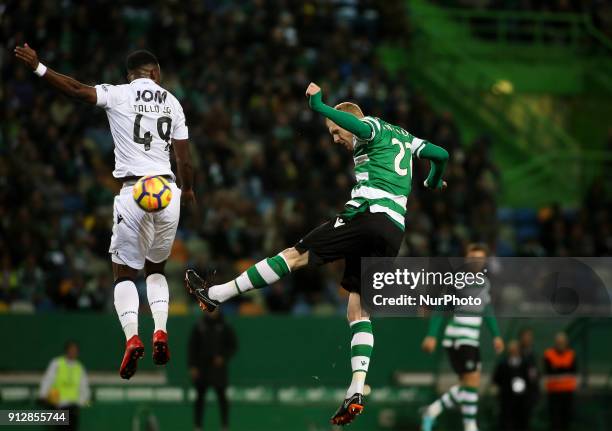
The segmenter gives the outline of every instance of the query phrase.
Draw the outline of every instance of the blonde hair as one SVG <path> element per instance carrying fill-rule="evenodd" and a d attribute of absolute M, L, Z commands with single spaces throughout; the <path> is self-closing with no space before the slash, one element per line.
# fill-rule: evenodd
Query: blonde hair
<path fill-rule="evenodd" d="M 357 104 L 350 102 L 342 102 L 338 104 L 334 107 L 334 108 L 341 111 L 348 112 L 354 115 L 359 118 L 363 118 L 365 116 L 364 115 L 361 109 Z"/>

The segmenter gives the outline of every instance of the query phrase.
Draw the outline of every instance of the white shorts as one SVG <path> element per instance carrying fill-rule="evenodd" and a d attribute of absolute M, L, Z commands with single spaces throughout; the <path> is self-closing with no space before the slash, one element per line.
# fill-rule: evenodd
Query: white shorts
<path fill-rule="evenodd" d="M 114 222 L 109 252 L 114 263 L 126 265 L 134 269 L 143 269 L 146 259 L 154 263 L 160 263 L 169 257 L 179 222 L 180 214 L 180 203 L 181 191 L 174 183 L 170 183 L 172 198 L 169 206 L 159 212 L 148 213 L 141 209 L 134 200 L 132 194 L 133 186 L 124 186 L 114 200 L 114 209 L 113 214 Z"/>

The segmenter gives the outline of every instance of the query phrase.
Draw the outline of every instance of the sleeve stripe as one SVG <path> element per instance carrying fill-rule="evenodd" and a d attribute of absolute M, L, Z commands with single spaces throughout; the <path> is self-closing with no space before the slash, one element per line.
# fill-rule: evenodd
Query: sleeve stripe
<path fill-rule="evenodd" d="M 361 120 L 370 126 L 372 132 L 370 137 L 365 140 L 370 141 L 375 137 L 376 131 L 376 129 L 373 123 L 370 121 L 363 119 L 365 120 Z"/>
<path fill-rule="evenodd" d="M 371 127 L 372 131 L 372 132 L 371 136 L 366 140 L 370 141 L 373 140 L 377 132 L 380 132 L 381 129 L 380 124 L 375 118 L 371 117 L 364 117 L 364 118 L 360 120 L 364 122 L 367 124 Z"/>
<path fill-rule="evenodd" d="M 108 89 L 103 85 L 97 85 L 95 86 L 96 94 L 96 106 L 103 108 L 107 107 L 108 101 Z"/>
<path fill-rule="evenodd" d="M 414 155 L 415 153 L 417 157 L 420 158 L 420 153 L 425 146 L 425 141 L 419 138 L 415 137 L 414 137 L 411 143 L 411 148 Z"/>
<path fill-rule="evenodd" d="M 418 149 L 416 153 L 418 159 L 419 157 L 420 159 L 420 154 L 425 147 L 425 144 L 422 144 L 419 149 Z"/>
<path fill-rule="evenodd" d="M 376 128 L 379 132 L 381 129 L 380 123 L 379 122 L 376 118 L 372 117 L 364 117 L 363 120 L 376 127 Z"/>
<path fill-rule="evenodd" d="M 380 132 L 381 128 L 379 121 L 375 118 L 372 118 L 372 120 L 375 124 L 379 132 Z"/>

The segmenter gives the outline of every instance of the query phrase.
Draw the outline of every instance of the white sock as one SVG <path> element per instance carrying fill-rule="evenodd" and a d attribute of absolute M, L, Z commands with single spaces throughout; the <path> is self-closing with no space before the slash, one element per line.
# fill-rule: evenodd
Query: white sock
<path fill-rule="evenodd" d="M 346 398 L 350 397 L 356 393 L 360 393 L 363 394 L 364 390 L 365 382 L 367 373 L 362 371 L 355 371 L 352 375 L 351 383 L 346 393 Z"/>
<path fill-rule="evenodd" d="M 427 415 L 432 417 L 435 418 L 439 416 L 443 410 L 442 402 L 438 399 L 430 405 L 428 406 L 427 411 Z"/>
<path fill-rule="evenodd" d="M 243 289 L 239 291 L 236 286 L 237 280 L 243 277 L 248 278 L 244 272 L 236 279 L 220 285 L 215 285 L 210 288 L 208 293 L 210 298 L 221 303 L 222 303 L 243 292 L 253 289 L 252 284 L 246 282 Z"/>
<path fill-rule="evenodd" d="M 464 427 L 464 431 L 478 431 L 478 427 L 477 424 L 476 419 L 464 419 L 463 422 Z"/>
<path fill-rule="evenodd" d="M 138 334 L 138 321 L 139 299 L 137 288 L 133 281 L 129 280 L 123 280 L 115 285 L 114 292 L 114 304 L 118 317 L 127 340 Z"/>
<path fill-rule="evenodd" d="M 165 276 L 159 273 L 155 273 L 150 275 L 146 278 L 147 296 L 151 311 L 153 316 L 155 328 L 154 331 L 162 330 L 162 331 L 167 332 L 166 325 L 168 316 L 169 298 L 169 293 L 168 284 Z"/>

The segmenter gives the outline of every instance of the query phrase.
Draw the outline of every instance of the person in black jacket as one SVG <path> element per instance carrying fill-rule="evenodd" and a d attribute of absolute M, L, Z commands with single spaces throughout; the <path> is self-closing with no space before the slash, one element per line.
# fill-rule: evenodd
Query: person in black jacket
<path fill-rule="evenodd" d="M 508 345 L 508 354 L 500 361 L 495 370 L 493 379 L 499 390 L 500 416 L 500 425 L 499 429 L 505 431 L 524 431 L 528 430 L 528 418 L 530 395 L 528 391 L 529 371 L 529 365 L 524 360 L 520 352 L 519 344 L 516 340 L 512 340 Z"/>
<path fill-rule="evenodd" d="M 233 329 L 227 324 L 218 310 L 213 313 L 207 313 L 194 324 L 190 337 L 189 346 L 188 364 L 192 380 L 197 392 L 194 408 L 194 425 L 196 431 L 202 431 L 203 417 L 206 394 L 209 387 L 213 387 L 216 393 L 220 409 L 223 430 L 227 430 L 229 423 L 229 406 L 226 394 L 226 390 L 228 383 L 228 362 L 237 350 L 237 341 Z"/>
<path fill-rule="evenodd" d="M 530 425 L 533 412 L 540 398 L 540 371 L 538 367 L 539 357 L 538 357 L 534 347 L 534 338 L 533 329 L 529 327 L 523 327 L 519 333 L 519 344 L 522 358 L 525 363 L 528 370 L 527 393 L 529 399 L 525 413 L 527 421 L 526 423 L 527 427 L 526 429 L 530 429 Z"/>

